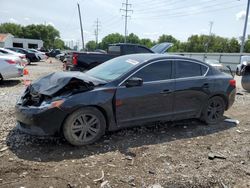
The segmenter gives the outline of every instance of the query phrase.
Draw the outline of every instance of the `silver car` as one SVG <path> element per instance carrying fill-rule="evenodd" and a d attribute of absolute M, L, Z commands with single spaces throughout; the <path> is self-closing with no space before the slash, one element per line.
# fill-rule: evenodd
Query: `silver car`
<path fill-rule="evenodd" d="M 21 62 L 23 66 L 27 65 L 29 63 L 27 59 L 25 54 L 18 53 L 10 50 L 9 49 L 1 48 L 0 49 L 0 55 L 10 55 L 18 57 L 21 59 Z"/>
<path fill-rule="evenodd" d="M 22 77 L 23 75 L 24 66 L 22 66 L 22 63 L 20 58 L 13 56 L 8 55 L 4 55 L 0 54 L 0 80 L 9 79 L 11 78 Z"/>

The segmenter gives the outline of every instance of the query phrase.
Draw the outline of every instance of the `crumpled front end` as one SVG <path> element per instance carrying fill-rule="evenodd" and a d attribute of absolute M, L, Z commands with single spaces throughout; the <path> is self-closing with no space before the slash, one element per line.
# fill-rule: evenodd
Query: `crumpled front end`
<path fill-rule="evenodd" d="M 16 105 L 16 118 L 18 123 L 18 127 L 24 132 L 34 135 L 53 135 L 60 132 L 61 125 L 68 114 L 66 110 L 64 110 L 63 104 L 67 99 L 69 97 L 77 93 L 84 92 L 94 89 L 94 84 L 89 81 L 85 81 L 76 77 L 61 77 L 54 80 L 56 72 L 35 82 L 28 87 L 18 101 Z"/>

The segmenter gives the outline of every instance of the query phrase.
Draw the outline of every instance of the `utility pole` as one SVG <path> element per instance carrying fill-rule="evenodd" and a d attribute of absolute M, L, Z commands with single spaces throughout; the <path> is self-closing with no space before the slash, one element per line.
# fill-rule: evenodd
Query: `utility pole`
<path fill-rule="evenodd" d="M 250 0 L 248 0 L 247 5 L 246 14 L 244 27 L 242 39 L 241 44 L 240 53 L 243 53 L 244 51 L 244 47 L 246 35 L 246 33 L 248 21 L 249 12 Z"/>
<path fill-rule="evenodd" d="M 211 40 L 212 30 L 214 22 L 212 21 L 209 22 L 210 27 L 209 32 L 209 37 L 208 41 L 206 45 L 206 53 L 207 53 L 209 45 Z"/>
<path fill-rule="evenodd" d="M 95 23 L 96 29 L 95 30 L 96 44 L 96 48 L 98 48 L 98 40 L 100 28 L 100 23 L 98 17 L 97 20 Z"/>
<path fill-rule="evenodd" d="M 133 10 L 127 9 L 133 5 L 131 4 L 130 3 L 129 5 L 128 0 L 126 0 L 126 3 L 122 3 L 122 6 L 125 6 L 125 9 L 119 9 L 124 12 L 126 12 L 124 13 L 126 14 L 121 16 L 125 17 L 125 40 L 124 41 L 126 44 L 127 40 L 127 30 L 128 32 L 127 27 L 127 21 L 128 17 L 132 17 L 128 15 L 129 12 L 133 12 Z"/>
<path fill-rule="evenodd" d="M 84 45 L 84 41 L 83 32 L 82 23 L 81 14 L 80 7 L 79 3 L 77 3 L 79 15 L 79 18 L 81 31 L 82 45 L 83 51 L 85 49 Z"/>

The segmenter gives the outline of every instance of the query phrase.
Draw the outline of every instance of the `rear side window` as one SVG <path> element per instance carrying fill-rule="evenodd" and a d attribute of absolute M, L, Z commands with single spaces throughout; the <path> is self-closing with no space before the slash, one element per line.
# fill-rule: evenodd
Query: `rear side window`
<path fill-rule="evenodd" d="M 110 54 L 119 55 L 120 55 L 121 51 L 121 47 L 119 46 L 109 46 L 108 51 Z"/>
<path fill-rule="evenodd" d="M 157 81 L 162 80 L 166 80 L 171 79 L 172 71 L 172 62 L 170 61 L 159 61 L 161 62 L 156 62 L 149 65 L 145 67 L 140 70 L 135 74 L 132 76 L 135 77 L 142 78 L 144 82 Z"/>
<path fill-rule="evenodd" d="M 188 61 L 177 61 L 175 62 L 176 72 L 176 78 L 181 78 L 192 77 L 201 76 L 205 74 L 207 70 L 207 67 L 203 65 L 196 63 L 195 63 Z"/>
<path fill-rule="evenodd" d="M 137 51 L 137 53 L 152 53 L 149 49 L 142 47 L 138 46 Z"/>
<path fill-rule="evenodd" d="M 124 46 L 124 49 L 123 54 L 135 54 L 136 53 L 135 46 L 133 45 L 126 45 L 128 46 Z"/>

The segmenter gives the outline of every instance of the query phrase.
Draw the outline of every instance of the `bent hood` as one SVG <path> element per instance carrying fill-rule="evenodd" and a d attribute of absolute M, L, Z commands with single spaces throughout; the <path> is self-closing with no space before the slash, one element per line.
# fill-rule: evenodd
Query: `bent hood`
<path fill-rule="evenodd" d="M 82 84 L 83 83 L 87 85 L 89 87 L 93 87 L 97 85 L 103 84 L 107 83 L 105 81 L 97 79 L 86 74 L 81 72 L 55 72 L 57 73 L 53 73 L 41 78 L 32 83 L 31 87 L 30 89 L 37 93 L 49 96 L 51 96 L 53 95 L 62 89 L 72 81 L 78 81 Z"/>

